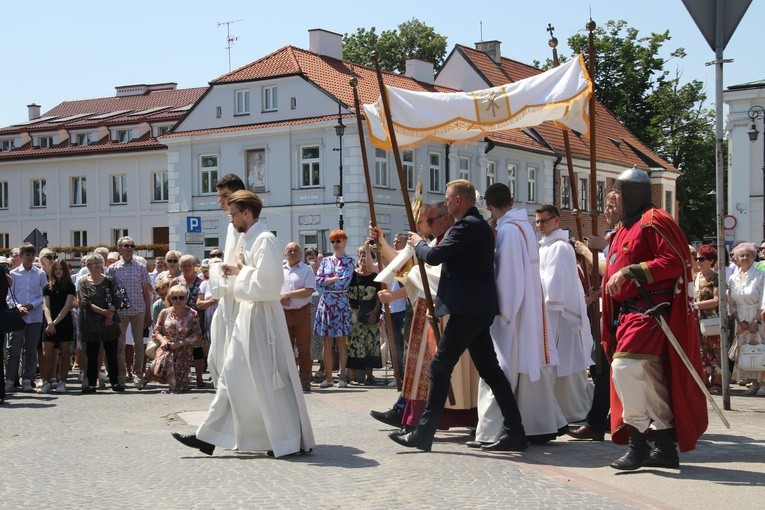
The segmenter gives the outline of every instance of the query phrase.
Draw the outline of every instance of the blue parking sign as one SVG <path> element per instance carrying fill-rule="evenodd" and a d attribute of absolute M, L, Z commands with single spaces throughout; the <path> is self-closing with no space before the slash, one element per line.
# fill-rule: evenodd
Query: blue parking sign
<path fill-rule="evenodd" d="M 195 216 L 187 216 L 187 232 L 192 233 L 201 233 L 202 231 L 201 221 L 201 217 Z"/>

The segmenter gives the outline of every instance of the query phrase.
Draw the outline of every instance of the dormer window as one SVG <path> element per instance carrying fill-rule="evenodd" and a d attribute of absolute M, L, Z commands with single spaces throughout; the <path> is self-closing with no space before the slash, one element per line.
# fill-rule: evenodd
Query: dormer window
<path fill-rule="evenodd" d="M 117 133 L 117 142 L 120 143 L 126 143 L 132 140 L 132 134 L 131 130 L 118 130 Z"/>
<path fill-rule="evenodd" d="M 236 90 L 235 93 L 235 115 L 248 115 L 250 112 L 250 90 Z"/>
<path fill-rule="evenodd" d="M 53 142 L 53 137 L 51 136 L 42 136 L 38 138 L 38 145 L 39 147 L 44 149 L 53 147 L 54 143 Z"/>
<path fill-rule="evenodd" d="M 1 149 L 4 153 L 5 152 L 9 151 L 15 148 L 15 140 L 13 139 L 6 139 L 1 141 L 0 142 L 0 151 Z"/>
<path fill-rule="evenodd" d="M 159 126 L 157 130 L 157 136 L 161 136 L 169 132 L 170 131 L 172 126 Z"/>
<path fill-rule="evenodd" d="M 91 142 L 91 134 L 89 133 L 80 133 L 82 134 L 77 134 L 76 141 L 77 139 L 77 145 L 80 146 L 86 146 L 90 144 Z"/>
<path fill-rule="evenodd" d="M 278 108 L 278 101 L 277 86 L 267 86 L 262 88 L 262 111 L 266 112 L 271 111 L 276 111 Z"/>

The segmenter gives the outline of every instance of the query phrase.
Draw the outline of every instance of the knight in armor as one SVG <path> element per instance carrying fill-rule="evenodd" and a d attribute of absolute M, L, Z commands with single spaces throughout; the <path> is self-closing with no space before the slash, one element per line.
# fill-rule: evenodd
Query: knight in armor
<path fill-rule="evenodd" d="M 687 240 L 674 219 L 666 212 L 651 205 L 651 177 L 644 171 L 634 168 L 621 173 L 614 186 L 623 209 L 623 227 L 618 230 L 611 242 L 603 280 L 603 304 L 602 327 L 603 345 L 612 367 L 611 394 L 611 420 L 612 440 L 618 444 L 629 444 L 628 452 L 610 465 L 617 470 L 634 470 L 644 466 L 671 468 L 679 468 L 678 444 L 682 452 L 691 451 L 708 424 L 705 398 L 655 320 L 645 314 L 652 308 L 663 303 L 670 304 L 663 317 L 695 369 L 701 374 L 701 362 L 695 315 L 687 288 L 692 281 L 690 253 Z M 656 439 L 652 446 L 648 441 L 649 428 Z"/>

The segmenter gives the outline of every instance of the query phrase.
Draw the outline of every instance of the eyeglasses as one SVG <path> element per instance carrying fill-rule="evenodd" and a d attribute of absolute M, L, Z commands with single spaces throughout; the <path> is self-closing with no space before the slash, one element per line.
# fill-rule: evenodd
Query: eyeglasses
<path fill-rule="evenodd" d="M 444 216 L 444 214 L 442 214 L 432 218 L 427 218 L 426 222 L 428 226 L 432 226 L 432 225 L 435 221 L 436 220 Z"/>
<path fill-rule="evenodd" d="M 57 256 L 55 255 L 47 255 L 42 258 L 49 260 L 57 260 Z"/>
<path fill-rule="evenodd" d="M 183 301 L 187 299 L 187 297 L 185 296 L 174 295 L 176 296 L 171 296 L 168 298 L 172 301 Z"/>
<path fill-rule="evenodd" d="M 120 247 L 130 249 L 135 249 L 135 244 L 124 244 Z"/>
<path fill-rule="evenodd" d="M 342 242 L 344 240 L 340 239 L 334 239 L 329 241 L 333 244 L 337 244 Z"/>
<path fill-rule="evenodd" d="M 210 253 L 210 257 L 223 257 L 223 253 L 217 252 L 219 253 Z"/>
<path fill-rule="evenodd" d="M 179 259 L 166 259 L 166 263 L 170 263 L 173 264 L 178 263 Z"/>
<path fill-rule="evenodd" d="M 701 262 L 703 261 L 710 260 L 704 257 L 698 257 L 694 259 L 697 262 Z"/>
<path fill-rule="evenodd" d="M 547 218 L 541 219 L 537 219 L 535 220 L 535 224 L 540 225 L 545 223 L 550 220 L 554 218 L 554 216 L 552 216 Z"/>
<path fill-rule="evenodd" d="M 762 246 L 758 249 L 761 251 L 765 250 L 765 246 Z"/>

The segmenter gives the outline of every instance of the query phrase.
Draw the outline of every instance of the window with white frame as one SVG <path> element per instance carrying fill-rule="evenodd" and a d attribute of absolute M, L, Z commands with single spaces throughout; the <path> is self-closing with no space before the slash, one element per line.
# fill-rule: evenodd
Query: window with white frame
<path fill-rule="evenodd" d="M 589 211 L 589 180 L 585 178 L 579 178 L 579 209 L 582 211 Z"/>
<path fill-rule="evenodd" d="M 41 148 L 50 148 L 54 145 L 53 142 L 53 137 L 51 136 L 40 136 L 42 137 L 38 137 L 38 143 L 37 145 Z"/>
<path fill-rule="evenodd" d="M 161 136 L 168 133 L 171 130 L 172 126 L 159 126 L 157 129 L 157 136 Z"/>
<path fill-rule="evenodd" d="M 458 172 L 458 177 L 461 179 L 470 180 L 470 159 L 467 157 L 459 157 L 459 161 L 458 163 L 459 167 Z"/>
<path fill-rule="evenodd" d="M 71 194 L 72 198 L 71 205 L 74 206 L 83 206 L 87 205 L 86 178 L 87 177 L 80 176 L 76 177 L 71 177 Z"/>
<path fill-rule="evenodd" d="M 0 141 L 0 151 L 1 149 L 4 153 L 5 152 L 9 151 L 15 148 L 15 140 L 13 139 L 5 139 Z"/>
<path fill-rule="evenodd" d="M 537 203 L 537 169 L 534 167 L 527 167 L 527 201 L 533 203 Z"/>
<path fill-rule="evenodd" d="M 9 190 L 8 181 L 0 181 L 0 209 L 9 209 Z"/>
<path fill-rule="evenodd" d="M 9 233 L 6 233 L 0 232 L 0 248 L 7 249 L 11 248 L 9 238 Z"/>
<path fill-rule="evenodd" d="M 89 133 L 81 133 L 76 135 L 77 145 L 80 146 L 86 146 L 90 144 L 91 142 L 91 134 Z"/>
<path fill-rule="evenodd" d="M 200 191 L 201 195 L 209 195 L 216 194 L 216 187 L 218 176 L 218 155 L 200 155 Z"/>
<path fill-rule="evenodd" d="M 168 193 L 169 189 L 168 182 L 168 171 L 152 172 L 153 193 L 152 200 L 154 202 L 168 202 Z"/>
<path fill-rule="evenodd" d="M 674 205 L 674 199 L 673 192 L 671 191 L 665 191 L 665 203 L 664 208 L 665 210 L 669 215 L 673 215 Z"/>
<path fill-rule="evenodd" d="M 235 115 L 245 115 L 250 113 L 250 90 L 236 90 L 235 93 Z"/>
<path fill-rule="evenodd" d="M 300 158 L 301 178 L 300 182 L 302 187 L 316 187 L 321 185 L 320 170 L 320 149 L 318 145 L 301 147 Z"/>
<path fill-rule="evenodd" d="M 375 186 L 388 187 L 388 166 L 387 153 L 384 149 L 375 148 L 375 178 L 374 182 Z"/>
<path fill-rule="evenodd" d="M 116 136 L 116 141 L 119 143 L 126 143 L 131 141 L 132 139 L 132 131 L 130 130 L 118 130 Z"/>
<path fill-rule="evenodd" d="M 118 205 L 127 204 L 127 178 L 126 174 L 120 174 L 118 175 L 113 175 L 111 181 L 111 205 Z"/>
<path fill-rule="evenodd" d="M 492 161 L 488 161 L 486 168 L 486 181 L 485 187 L 487 188 L 496 182 L 496 163 Z"/>
<path fill-rule="evenodd" d="M 517 186 L 516 165 L 513 163 L 507 163 L 507 184 L 510 191 L 511 196 L 517 201 L 518 200 L 517 193 Z"/>
<path fill-rule="evenodd" d="M 571 196 L 571 190 L 570 181 L 568 176 L 561 176 L 561 209 L 571 209 L 571 203 L 572 205 Z"/>
<path fill-rule="evenodd" d="M 442 188 L 441 185 L 442 176 L 441 159 L 441 153 L 429 153 L 429 191 L 432 192 L 440 193 Z"/>
<path fill-rule="evenodd" d="M 406 181 L 407 190 L 411 191 L 415 190 L 416 179 L 415 175 L 414 152 L 412 151 L 402 151 L 402 164 Z"/>
<path fill-rule="evenodd" d="M 597 181 L 597 208 L 598 212 L 603 212 L 605 209 L 605 189 L 606 183 L 603 181 Z"/>
<path fill-rule="evenodd" d="M 46 180 L 44 179 L 34 179 L 31 181 L 32 187 L 32 208 L 42 208 L 47 207 Z"/>
<path fill-rule="evenodd" d="M 121 238 L 129 236 L 128 229 L 126 228 L 115 228 L 117 229 L 112 229 L 112 244 L 116 245 Z"/>
<path fill-rule="evenodd" d="M 78 231 L 72 231 L 72 246 L 77 247 L 88 246 L 87 237 L 87 231 L 83 230 Z"/>
<path fill-rule="evenodd" d="M 263 86 L 262 89 L 262 111 L 266 112 L 269 111 L 276 111 L 278 108 L 278 95 L 277 86 Z"/>

